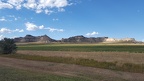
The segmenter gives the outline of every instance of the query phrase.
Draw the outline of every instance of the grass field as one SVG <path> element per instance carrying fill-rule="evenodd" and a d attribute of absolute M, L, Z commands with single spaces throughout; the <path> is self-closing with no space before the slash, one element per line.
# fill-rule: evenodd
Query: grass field
<path fill-rule="evenodd" d="M 45 73 L 35 72 L 23 70 L 12 68 L 8 67 L 0 66 L 0 81 L 91 81 L 89 80 L 88 80 L 76 77 L 61 76 Z"/>
<path fill-rule="evenodd" d="M 72 58 L 73 55 L 71 54 L 69 54 L 69 57 L 65 57 L 61 55 L 62 56 L 56 55 L 58 56 L 50 56 L 45 58 L 41 57 L 42 58 L 43 58 L 42 60 L 46 59 L 50 59 L 45 61 L 57 62 L 64 63 L 77 64 L 86 66 L 102 68 L 109 69 L 124 71 L 133 72 L 139 72 L 143 73 L 144 66 L 142 58 L 143 56 L 144 55 L 139 53 L 144 53 L 144 45 L 130 44 L 96 44 L 47 44 L 43 45 L 39 44 L 33 44 L 29 45 L 22 45 L 18 46 L 18 49 L 21 50 L 33 50 L 38 51 L 36 50 L 45 51 L 57 51 L 61 53 L 61 52 L 66 51 L 73 52 L 77 52 L 77 55 L 81 55 L 79 54 L 82 53 L 81 56 L 82 56 L 85 54 L 81 52 L 92 52 L 88 55 L 92 55 L 91 53 L 94 52 L 93 56 L 91 56 L 95 58 L 93 58 L 92 58 L 87 55 L 87 57 L 85 58 L 80 58 L 82 57 L 76 58 Z M 106 56 L 110 58 L 104 58 L 106 60 L 100 61 L 96 59 L 94 59 L 99 55 L 95 54 L 95 52 L 100 53 L 100 55 L 103 55 L 103 57 L 98 57 L 102 59 L 104 59 L 102 58 Z M 119 57 L 121 58 L 119 59 L 126 60 L 125 62 L 123 61 L 116 60 L 108 62 L 107 60 L 116 59 L 116 58 Z M 127 61 L 128 58 L 131 58 L 131 61 Z M 23 56 L 26 60 L 28 58 L 24 56 Z M 110 53 L 113 53 L 114 51 L 114 54 L 113 55 Z M 114 56 L 115 53 L 116 56 Z M 105 52 L 104 54 L 102 53 Z M 34 55 L 37 53 L 33 54 Z M 118 55 L 121 54 L 123 55 Z M 35 59 L 34 57 L 33 60 Z M 41 53 L 40 55 L 42 55 Z M 125 57 L 126 55 L 126 59 Z M 30 59 L 32 59 L 31 57 Z M 136 61 L 138 62 L 135 62 Z"/>
<path fill-rule="evenodd" d="M 137 75 L 133 73 L 127 73 L 112 71 L 104 69 L 95 68 L 79 66 L 75 65 L 67 64 L 58 63 L 46 62 L 36 61 L 26 60 L 10 58 L 6 58 L 0 57 L 0 81 L 143 81 L 143 79 L 138 79 L 144 75 L 140 74 Z M 120 75 L 126 75 L 131 77 L 123 77 Z M 137 76 L 134 80 L 133 76 Z"/>
<path fill-rule="evenodd" d="M 79 44 L 20 44 L 22 45 L 18 45 L 18 50 L 17 54 L 7 55 L 0 55 L 1 61 L 0 63 L 0 81 L 144 81 L 144 78 L 141 76 L 144 76 L 144 45 L 130 44 Z M 45 71 L 50 70 L 51 73 L 35 72 L 35 70 Z M 66 73 L 67 76 L 59 76 L 59 71 L 60 73 L 61 74 Z M 29 68 L 33 70 L 34 71 L 28 71 L 27 69 Z M 56 71 L 56 73 L 54 74 L 50 74 L 54 72 L 52 71 Z M 52 63 L 57 63 L 55 64 L 49 64 L 49 62 Z M 6 65 L 1 67 L 1 64 Z M 11 68 L 12 65 L 15 68 Z M 25 68 L 27 70 L 21 70 Z M 9 66 L 11 67 L 5 67 L 5 66 Z M 58 70 L 58 74 L 57 76 L 57 72 Z M 74 73 L 74 76 L 70 76 L 73 75 Z M 96 69 L 98 68 L 99 70 Z"/>
<path fill-rule="evenodd" d="M 113 45 L 109 44 L 111 45 L 97 44 L 48 44 L 42 45 L 36 44 L 38 45 L 33 44 L 35 45 L 20 45 L 18 46 L 18 50 L 35 50 L 50 51 L 71 51 L 86 52 L 100 52 L 98 51 L 103 52 L 131 52 L 140 53 L 144 53 L 144 45 L 132 45 L 134 44 L 130 45 L 126 45 L 122 44 L 123 45 L 118 45 L 114 44 L 116 45 Z"/>
<path fill-rule="evenodd" d="M 51 62 L 60 63 L 73 64 L 85 66 L 99 68 L 114 70 L 120 71 L 131 72 L 140 73 L 144 73 L 144 64 L 140 64 L 128 63 L 124 63 L 120 65 L 119 66 L 117 62 L 113 62 L 97 61 L 93 59 L 76 58 L 67 57 L 64 57 L 60 56 L 62 57 L 52 56 L 46 57 L 42 56 L 32 55 L 26 55 L 16 54 L 14 55 L 2 55 L 2 56 L 11 58 L 22 59 L 28 60 L 41 61 Z"/>

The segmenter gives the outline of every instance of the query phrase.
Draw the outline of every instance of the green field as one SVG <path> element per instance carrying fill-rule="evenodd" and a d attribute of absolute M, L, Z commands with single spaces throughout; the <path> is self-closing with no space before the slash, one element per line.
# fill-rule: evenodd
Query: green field
<path fill-rule="evenodd" d="M 89 80 L 76 77 L 71 77 L 61 76 L 50 74 L 45 73 L 35 72 L 23 70 L 12 68 L 8 67 L 0 66 L 0 81 L 91 81 Z"/>
<path fill-rule="evenodd" d="M 37 45 L 33 44 L 35 45 L 20 45 L 18 46 L 18 50 L 35 50 L 50 51 L 71 51 L 86 52 L 128 52 L 143 53 L 144 51 L 144 45 L 111 45 L 95 44 L 49 44 L 41 45 Z"/>
<path fill-rule="evenodd" d="M 40 44 L 31 44 L 26 45 L 20 45 L 18 46 L 18 50 L 29 50 L 50 51 L 66 51 L 83 52 L 125 52 L 140 53 L 144 53 L 144 45 L 137 45 L 131 44 L 133 45 L 127 44 L 97 44 L 42 44 L 44 45 Z M 108 69 L 118 70 L 123 71 L 134 72 L 138 72 L 143 73 L 143 70 L 144 66 L 140 64 L 136 65 L 137 64 L 127 63 L 123 64 L 123 66 L 117 66 L 117 62 L 112 63 L 106 62 L 99 62 L 95 61 L 92 59 L 80 59 L 82 58 L 78 59 L 69 58 L 55 57 L 38 57 L 38 59 L 40 58 L 44 58 L 42 59 L 43 61 L 56 62 L 63 63 L 74 64 L 88 66 L 92 67 L 96 67 Z M 31 58 L 28 58 L 29 60 L 33 60 L 35 59 L 33 55 Z M 26 59 L 27 59 L 27 57 L 23 56 L 22 58 Z M 16 57 L 17 59 L 17 57 L 18 56 L 13 56 Z M 19 58 L 20 58 L 22 57 L 18 57 Z M 30 57 L 29 55 L 28 57 Z M 109 67 L 110 66 L 112 67 Z"/>
<path fill-rule="evenodd" d="M 0 54 L 0 57 L 5 59 L 7 61 L 8 65 L 12 63 L 13 61 L 11 60 L 17 60 L 21 62 L 19 63 L 13 63 L 19 65 L 17 66 L 23 65 L 29 68 L 33 68 L 37 66 L 40 66 L 39 67 L 34 70 L 26 70 L 20 69 L 16 67 L 15 66 L 11 67 L 4 66 L 3 65 L 5 65 L 1 59 L 1 64 L 4 64 L 0 65 L 0 81 L 143 81 L 143 78 L 139 78 L 135 79 L 136 78 L 131 76 L 136 74 L 141 77 L 142 76 L 143 76 L 144 71 L 144 67 L 143 60 L 140 59 L 144 57 L 143 55 L 144 53 L 144 45 L 137 45 L 131 44 L 133 45 L 125 44 L 75 44 L 24 44 L 20 45 L 16 45 L 18 46 L 18 50 L 17 54 L 4 55 Z M 63 66 L 58 65 L 61 64 L 66 64 L 62 67 L 77 65 L 79 66 L 83 69 L 85 68 L 89 68 L 84 71 L 80 70 L 83 73 L 78 74 L 77 71 L 80 71 L 75 67 L 71 70 L 68 69 L 70 68 L 65 69 L 64 72 L 67 70 L 69 75 L 59 75 L 59 73 L 52 74 L 54 72 L 50 70 L 52 73 L 36 72 L 38 71 L 34 71 L 38 69 L 45 71 L 47 71 L 41 66 L 38 65 L 41 63 L 37 64 L 39 62 L 44 63 L 42 62 L 51 63 L 57 63 L 54 67 L 58 69 Z M 106 76 L 105 73 L 104 73 L 100 75 L 97 73 L 91 74 L 91 68 L 95 68 L 94 69 L 98 68 L 103 70 L 108 70 L 108 72 L 106 71 Z M 121 59 L 126 60 L 126 62 L 118 61 L 106 61 L 110 59 L 115 59 L 116 57 L 120 57 L 117 59 Z M 86 55 L 94 55 L 93 58 L 88 57 L 84 58 L 82 57 L 81 56 Z M 99 59 L 103 59 L 102 61 L 98 61 L 98 60 L 94 58 L 97 57 L 97 56 L 102 57 Z M 131 78 L 125 78 L 124 74 L 128 74 Z M 42 56 L 47 54 L 50 55 L 56 55 L 58 56 Z M 35 63 L 30 64 L 27 62 L 32 62 L 33 60 Z M 128 62 L 127 63 L 128 58 L 133 59 Z M 71 76 L 74 72 L 76 76 Z M 142 62 L 140 63 L 135 63 L 135 61 Z M 111 70 L 112 74 L 111 73 L 107 75 L 107 74 Z M 69 57 L 65 57 L 65 55 L 69 55 Z M 26 61 L 26 65 L 25 63 L 23 64 L 24 61 Z M 23 51 L 20 54 L 19 51 Z M 75 57 L 79 55 L 81 55 L 79 57 Z M 62 72 L 63 74 L 63 70 L 62 69 Z M 85 72 L 85 71 L 87 71 L 89 72 Z M 129 57 L 126 56 L 131 56 Z M 12 59 L 10 60 L 7 59 Z M 120 76 L 122 75 L 123 77 Z"/>

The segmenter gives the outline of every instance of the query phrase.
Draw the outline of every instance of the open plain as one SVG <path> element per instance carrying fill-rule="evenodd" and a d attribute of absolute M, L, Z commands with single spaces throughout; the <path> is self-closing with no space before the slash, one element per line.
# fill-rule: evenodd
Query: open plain
<path fill-rule="evenodd" d="M 144 56 L 144 53 L 137 53 L 121 52 L 81 52 L 65 51 L 37 51 L 25 50 L 21 50 L 17 52 L 18 54 L 31 55 L 35 55 L 48 57 L 52 56 L 61 57 L 68 57 L 77 58 L 92 59 L 99 61 L 106 62 L 111 62 L 126 63 L 131 63 L 140 64 L 144 64 L 144 58 L 143 60 Z"/>
<path fill-rule="evenodd" d="M 17 54 L 7 55 L 0 55 L 0 72 L 1 72 L 0 76 L 4 78 L 0 78 L 0 80 L 7 81 L 14 81 L 12 80 L 19 81 L 19 80 L 23 81 L 27 80 L 28 81 L 80 81 L 144 81 L 144 74 L 143 69 L 144 59 L 144 53 L 140 51 L 144 50 L 144 46 L 140 45 L 130 45 L 126 46 L 122 45 L 110 45 L 106 45 L 78 44 L 55 44 L 37 45 L 33 44 L 35 45 L 18 45 L 18 49 Z M 137 47 L 139 47 L 138 48 L 132 51 L 130 50 L 135 48 Z M 21 77 L 17 79 L 16 80 L 17 77 Z M 128 48 L 128 50 L 126 49 L 124 48 Z M 84 50 L 87 49 L 89 50 Z M 94 64 L 97 63 L 96 65 Z"/>

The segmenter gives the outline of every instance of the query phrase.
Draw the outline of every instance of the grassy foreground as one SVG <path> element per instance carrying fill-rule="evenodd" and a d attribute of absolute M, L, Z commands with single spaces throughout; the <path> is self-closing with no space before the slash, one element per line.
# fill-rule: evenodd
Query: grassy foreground
<path fill-rule="evenodd" d="M 31 72 L 23 70 L 12 68 L 8 67 L 0 66 L 0 81 L 91 81 L 89 80 L 88 80 L 76 77 L 67 77 L 55 75 L 44 73 Z"/>
<path fill-rule="evenodd" d="M 49 44 L 41 45 L 37 45 L 33 44 L 35 45 L 18 45 L 18 50 L 35 50 L 50 51 L 71 51 L 86 52 L 95 52 L 100 51 L 104 52 L 102 51 L 109 52 L 131 52 L 140 53 L 144 53 L 144 45 L 105 45 L 101 44 L 103 45 L 99 44 Z"/>
<path fill-rule="evenodd" d="M 53 56 L 47 57 L 35 55 L 25 55 L 17 54 L 14 54 L 10 55 L 0 55 L 0 56 L 12 58 L 21 59 L 29 60 L 40 61 L 53 62 L 60 63 L 73 64 L 85 66 L 99 68 L 108 69 L 120 71 L 132 72 L 139 73 L 144 73 L 144 64 L 137 64 L 129 63 L 125 63 L 121 65 L 118 65 L 117 62 L 101 62 L 91 59 L 78 58 L 64 57 L 59 57 Z"/>

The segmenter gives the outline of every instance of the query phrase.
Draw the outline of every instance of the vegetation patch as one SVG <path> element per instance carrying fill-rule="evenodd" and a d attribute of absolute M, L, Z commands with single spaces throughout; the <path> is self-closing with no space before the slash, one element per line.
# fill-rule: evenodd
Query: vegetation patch
<path fill-rule="evenodd" d="M 62 57 L 52 56 L 48 57 L 33 55 L 27 55 L 16 54 L 12 55 L 2 55 L 0 56 L 6 57 L 20 59 L 32 60 L 36 61 L 40 61 L 53 62 L 60 63 L 73 64 L 85 66 L 99 68 L 108 69 L 120 71 L 133 72 L 140 73 L 144 73 L 144 64 L 139 64 L 125 63 L 122 65 L 120 66 L 116 63 L 118 62 L 100 62 L 92 59 L 76 58 L 66 57 Z"/>
<path fill-rule="evenodd" d="M 1 40 L 0 41 L 0 53 L 5 54 L 12 54 L 16 53 L 17 49 L 17 47 L 13 39 L 5 38 Z"/>
<path fill-rule="evenodd" d="M 1 66 L 0 67 L 0 81 L 90 81 L 90 80 L 77 77 L 71 77 L 61 76 L 55 75 L 44 73 L 40 73 L 28 71 L 17 69 L 7 67 Z"/>
<path fill-rule="evenodd" d="M 142 45 L 101 45 L 97 44 L 99 45 L 93 44 L 73 44 L 75 45 L 71 44 L 60 44 L 62 45 L 58 44 L 47 44 L 45 45 L 20 45 L 18 46 L 18 50 L 35 50 L 50 51 L 71 51 L 86 52 L 129 52 L 140 53 L 144 53 L 144 46 Z"/>

